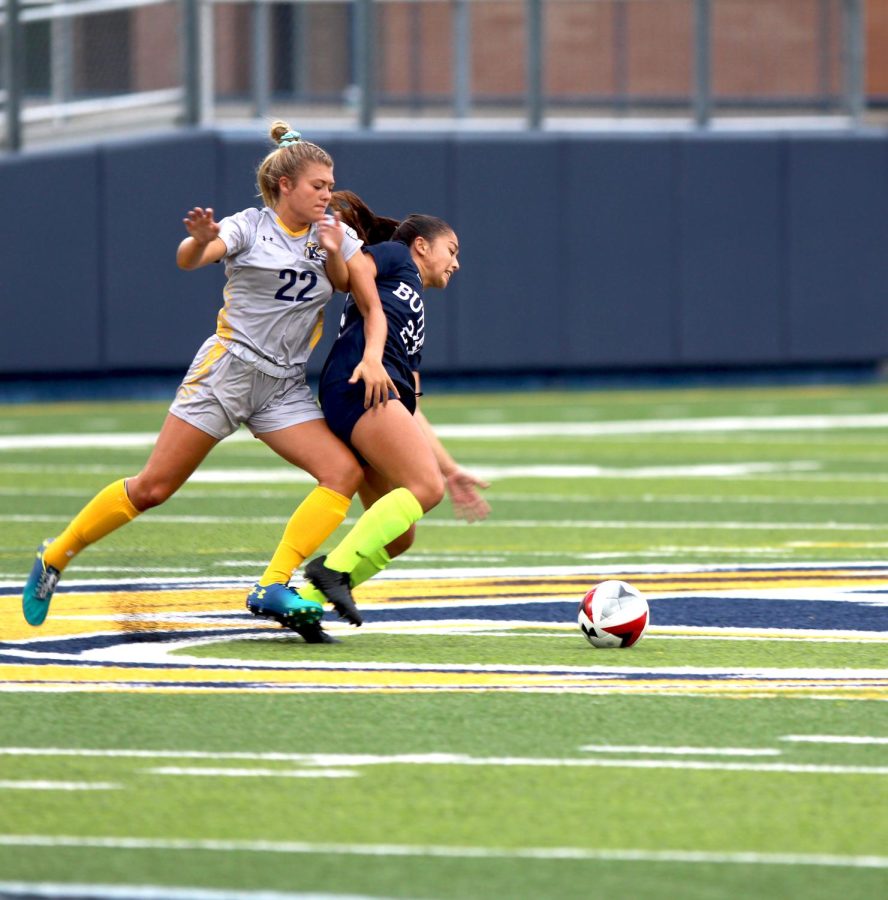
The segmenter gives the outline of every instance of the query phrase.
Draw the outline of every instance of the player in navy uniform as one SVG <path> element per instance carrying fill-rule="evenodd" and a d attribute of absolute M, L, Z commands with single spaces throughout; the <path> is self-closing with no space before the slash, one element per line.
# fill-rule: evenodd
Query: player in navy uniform
<path fill-rule="evenodd" d="M 350 590 L 385 567 L 391 559 L 412 545 L 416 522 L 449 491 L 457 514 L 472 520 L 485 517 L 490 508 L 476 489 L 488 486 L 459 467 L 437 439 L 432 428 L 417 407 L 421 353 L 425 337 L 424 292 L 429 287 L 445 288 L 459 267 L 457 235 L 441 218 L 414 214 L 401 221 L 375 216 L 355 194 L 337 191 L 330 204 L 365 242 L 364 253 L 371 267 L 389 327 L 382 362 L 397 389 L 387 405 L 368 409 L 349 378 L 356 360 L 363 356 L 365 341 L 359 313 L 352 299 L 347 300 L 339 335 L 330 352 L 321 376 L 319 401 L 331 430 L 355 451 L 364 467 L 364 484 L 358 489 L 366 510 L 349 533 L 329 555 L 312 560 L 303 570 L 313 587 L 299 587 L 299 595 L 306 599 L 329 600 L 339 609 L 353 608 L 349 621 L 361 624 Z"/>

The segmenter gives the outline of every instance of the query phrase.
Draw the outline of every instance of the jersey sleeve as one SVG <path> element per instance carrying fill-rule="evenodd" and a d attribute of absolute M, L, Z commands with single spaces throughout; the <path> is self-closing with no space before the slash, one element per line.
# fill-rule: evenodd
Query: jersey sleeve
<path fill-rule="evenodd" d="M 219 237 L 223 240 L 227 249 L 226 256 L 233 256 L 254 244 L 257 229 L 259 209 L 251 208 L 224 218 L 219 222 L 220 228 Z"/>
<path fill-rule="evenodd" d="M 366 252 L 373 256 L 377 269 L 377 279 L 381 279 L 394 273 L 410 255 L 409 250 L 405 245 L 399 242 L 383 242 L 366 247 Z"/>
<path fill-rule="evenodd" d="M 361 247 L 364 242 L 358 238 L 356 232 L 349 226 L 344 226 L 344 236 L 340 251 L 346 263 Z"/>

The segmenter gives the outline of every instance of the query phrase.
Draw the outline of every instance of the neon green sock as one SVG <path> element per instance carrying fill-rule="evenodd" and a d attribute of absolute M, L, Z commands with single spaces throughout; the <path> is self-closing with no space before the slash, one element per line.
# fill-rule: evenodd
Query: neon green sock
<path fill-rule="evenodd" d="M 351 530 L 326 558 L 326 566 L 340 572 L 353 572 L 362 560 L 370 558 L 421 518 L 423 514 L 422 507 L 414 495 L 405 488 L 397 488 L 379 499 L 363 513 Z"/>
<path fill-rule="evenodd" d="M 392 560 L 387 551 L 384 547 L 361 559 L 350 575 L 350 584 L 353 589 L 363 583 L 386 568 Z M 325 596 L 312 585 L 307 582 L 298 588 L 298 593 L 303 599 L 316 601 L 322 604 L 327 602 Z"/>
<path fill-rule="evenodd" d="M 383 570 L 390 564 L 391 558 L 384 546 L 376 551 L 361 559 L 351 573 L 350 582 L 353 588 L 363 583 Z"/>

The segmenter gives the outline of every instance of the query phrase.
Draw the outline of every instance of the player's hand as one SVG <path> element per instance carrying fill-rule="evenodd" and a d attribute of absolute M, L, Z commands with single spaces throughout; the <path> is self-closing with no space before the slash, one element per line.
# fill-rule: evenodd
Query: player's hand
<path fill-rule="evenodd" d="M 331 215 L 326 215 L 318 222 L 318 240 L 321 248 L 331 254 L 335 254 L 339 252 L 341 248 L 344 236 L 344 228 L 340 220 L 340 214 L 337 212 Z"/>
<path fill-rule="evenodd" d="M 220 226 L 214 219 L 214 213 L 212 208 L 205 208 L 195 207 L 189 211 L 183 220 L 187 233 L 199 244 L 204 245 L 208 244 L 218 236 L 220 231 Z"/>
<path fill-rule="evenodd" d="M 365 409 L 387 404 L 390 392 L 399 397 L 397 389 L 381 362 L 377 360 L 362 359 L 360 363 L 356 366 L 349 380 L 350 385 L 363 379 L 365 386 L 365 394 L 364 405 Z"/>
<path fill-rule="evenodd" d="M 485 489 L 489 487 L 489 483 L 482 480 L 458 467 L 455 471 L 446 476 L 445 480 L 447 489 L 450 496 L 455 515 L 470 522 L 479 521 L 487 517 L 491 509 L 489 503 L 479 494 L 479 489 Z"/>

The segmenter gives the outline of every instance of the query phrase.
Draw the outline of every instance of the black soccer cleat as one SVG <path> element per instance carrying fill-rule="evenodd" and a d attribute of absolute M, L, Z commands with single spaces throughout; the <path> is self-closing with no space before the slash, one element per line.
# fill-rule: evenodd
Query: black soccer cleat
<path fill-rule="evenodd" d="M 355 603 L 351 593 L 349 572 L 341 572 L 328 568 L 325 564 L 326 556 L 321 556 L 307 563 L 304 570 L 305 575 L 308 579 L 326 598 L 333 606 L 340 617 L 357 626 L 362 624 L 362 617 Z"/>
<path fill-rule="evenodd" d="M 342 642 L 325 631 L 319 622 L 310 624 L 290 624 L 288 627 L 300 635 L 306 643 L 313 644 L 337 644 Z"/>

